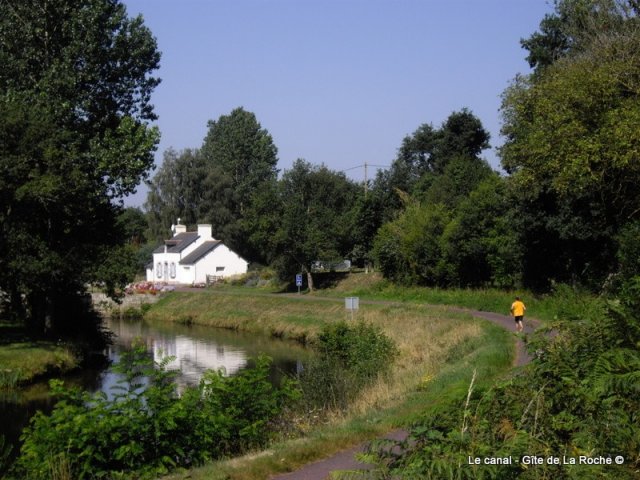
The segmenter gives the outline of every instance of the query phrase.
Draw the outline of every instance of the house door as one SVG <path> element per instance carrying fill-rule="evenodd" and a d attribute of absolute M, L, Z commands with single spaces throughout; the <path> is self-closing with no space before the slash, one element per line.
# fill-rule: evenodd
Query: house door
<path fill-rule="evenodd" d="M 163 277 L 165 283 L 166 281 L 167 283 L 169 274 L 168 267 L 168 262 L 164 262 L 163 271 Z"/>

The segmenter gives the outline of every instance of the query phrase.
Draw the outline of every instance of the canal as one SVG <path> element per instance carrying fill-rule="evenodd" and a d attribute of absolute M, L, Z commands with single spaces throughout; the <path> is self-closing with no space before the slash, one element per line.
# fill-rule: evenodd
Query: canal
<path fill-rule="evenodd" d="M 84 369 L 64 378 L 66 384 L 79 386 L 91 392 L 104 391 L 109 397 L 120 378 L 112 369 L 124 351 L 131 350 L 133 343 L 144 344 L 148 353 L 157 363 L 167 357 L 173 358 L 166 368 L 181 370 L 176 380 L 178 391 L 197 384 L 206 370 L 222 370 L 226 376 L 254 366 L 254 359 L 263 354 L 270 356 L 273 360 L 270 376 L 276 384 L 285 375 L 295 374 L 312 353 L 295 343 L 258 335 L 200 326 L 188 326 L 172 323 L 149 323 L 145 321 L 129 321 L 121 319 L 105 319 L 105 327 L 114 334 L 112 344 L 103 352 L 107 361 L 102 368 Z M 9 444 L 17 445 L 21 431 L 28 423 L 30 418 L 39 410 L 49 413 L 55 402 L 48 393 L 48 382 L 42 382 L 19 390 L 0 391 L 0 432 Z"/>

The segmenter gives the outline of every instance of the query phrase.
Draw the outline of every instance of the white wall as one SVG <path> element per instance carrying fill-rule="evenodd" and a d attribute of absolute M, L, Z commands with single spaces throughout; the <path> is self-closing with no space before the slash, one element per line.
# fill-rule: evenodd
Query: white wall
<path fill-rule="evenodd" d="M 214 275 L 224 277 L 245 273 L 247 273 L 248 263 L 224 245 L 220 244 L 212 251 L 198 261 L 196 265 L 192 266 L 192 269 L 195 268 L 194 279 L 195 283 L 202 283 L 206 282 L 206 275 Z M 223 271 L 217 271 L 217 267 L 224 267 Z"/>
<path fill-rule="evenodd" d="M 179 263 L 180 259 L 180 253 L 166 253 L 161 253 L 153 254 L 153 262 L 152 279 L 149 278 L 149 271 L 147 271 L 147 280 L 157 282 L 161 282 L 176 283 L 178 280 L 178 274 L 180 267 Z M 158 264 L 160 264 L 161 271 L 160 272 L 160 276 L 158 276 Z M 172 276 L 172 271 L 175 271 L 175 276 Z M 165 262 L 166 264 L 166 273 L 165 270 Z"/>
<path fill-rule="evenodd" d="M 179 265 L 180 259 L 185 257 L 203 242 L 199 239 L 181 253 L 157 253 L 153 255 L 153 270 L 147 270 L 147 281 L 185 284 L 200 283 L 205 283 L 207 274 L 223 277 L 246 273 L 248 268 L 248 263 L 224 245 L 220 244 L 206 255 L 198 260 L 197 264 L 187 265 Z M 161 277 L 157 276 L 158 263 L 161 263 Z M 172 265 L 175 264 L 175 277 L 171 277 Z M 164 269 L 165 261 L 167 265 L 166 276 Z M 218 271 L 217 267 L 224 267 L 223 271 Z"/>

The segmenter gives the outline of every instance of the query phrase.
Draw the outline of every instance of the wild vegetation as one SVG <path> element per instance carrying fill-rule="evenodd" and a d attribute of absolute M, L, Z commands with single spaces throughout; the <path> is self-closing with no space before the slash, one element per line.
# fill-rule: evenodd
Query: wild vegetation
<path fill-rule="evenodd" d="M 225 455 L 232 455 L 266 444 L 272 432 L 272 424 L 281 415 L 286 404 L 297 396 L 295 388 L 287 381 L 277 390 L 268 379 L 270 359 L 260 357 L 255 368 L 246 370 L 235 376 L 226 377 L 220 372 L 210 372 L 204 376 L 198 388 L 190 388 L 178 395 L 173 379 L 177 372 L 165 370 L 165 364 L 156 365 L 147 355 L 144 347 L 136 347 L 114 368 L 124 376 L 110 399 L 103 393 L 91 395 L 78 389 L 66 389 L 61 382 L 52 381 L 53 394 L 60 398 L 50 416 L 38 412 L 23 435 L 24 443 L 12 473 L 22 478 L 51 479 L 53 472 L 65 472 L 65 478 L 127 477 L 152 478 L 178 466 L 191 466 Z"/>
<path fill-rule="evenodd" d="M 119 200 L 135 190 L 140 181 L 146 178 L 153 164 L 153 153 L 159 140 L 159 130 L 149 124 L 156 119 L 150 97 L 159 80 L 151 75 L 159 66 L 160 55 L 155 40 L 141 18 L 129 18 L 123 3 L 107 1 L 59 0 L 48 2 L 31 0 L 17 3 L 0 2 L 0 171 L 0 252 L 2 312 L 16 322 L 26 323 L 32 335 L 72 333 L 83 320 L 77 312 L 83 305 L 82 296 L 87 282 L 102 282 L 111 294 L 131 272 L 125 259 L 136 259 L 124 245 L 123 233 L 116 222 L 122 210 Z"/>
<path fill-rule="evenodd" d="M 347 321 L 353 332 L 346 331 L 344 322 L 337 320 L 345 315 L 343 301 L 310 298 L 305 296 L 291 298 L 271 295 L 262 296 L 250 288 L 234 288 L 183 294 L 171 294 L 153 306 L 147 314 L 148 321 L 171 320 L 174 309 L 180 309 L 190 314 L 196 323 L 270 332 L 278 336 L 288 320 L 294 322 L 292 326 L 300 325 L 302 311 L 309 312 L 305 323 L 310 332 L 306 336 L 292 335 L 326 351 L 342 350 L 343 364 L 353 361 L 357 370 L 360 356 L 369 360 L 361 364 L 365 377 L 375 371 L 383 374 L 357 391 L 343 383 L 344 375 L 353 377 L 354 372 L 342 371 L 337 377 L 328 370 L 321 372 L 320 379 L 308 378 L 306 385 L 299 386 L 303 392 L 314 386 L 329 394 L 328 403 L 314 395 L 303 398 L 308 406 L 294 415 L 298 438 L 290 440 L 283 439 L 272 444 L 268 450 L 254 453 L 232 460 L 224 460 L 188 470 L 192 478 L 213 479 L 259 479 L 275 473 L 289 471 L 309 462 L 375 437 L 412 421 L 430 405 L 438 405 L 465 392 L 473 369 L 477 367 L 478 383 L 489 384 L 512 365 L 513 351 L 510 334 L 500 328 L 469 320 L 469 315 L 440 307 L 397 302 L 362 304 L 355 322 Z M 381 353 L 390 349 L 386 337 L 394 342 L 396 354 L 387 374 L 388 360 L 380 363 Z M 240 320 L 232 314 L 230 305 L 239 303 L 243 306 L 242 316 L 255 320 Z M 380 347 L 362 353 L 369 343 Z M 357 338 L 353 333 L 361 329 L 365 338 Z M 324 414 L 319 406 L 324 405 L 329 408 Z M 346 397 L 351 402 L 347 405 L 340 401 Z"/>
<path fill-rule="evenodd" d="M 165 370 L 166 362 L 154 364 L 143 347 L 137 347 L 125 355 L 115 368 L 123 378 L 108 397 L 105 393 L 92 394 L 63 386 L 62 382 L 52 380 L 52 391 L 59 401 L 49 416 L 38 412 L 24 433 L 20 454 L 10 473 L 11 478 L 52 478 L 56 472 L 70 478 L 92 478 L 99 476 L 126 478 L 151 478 L 179 467 L 192 467 L 218 458 L 236 455 L 267 446 L 275 436 L 299 436 L 301 431 L 296 419 L 305 418 L 306 412 L 313 411 L 324 416 L 342 412 L 351 407 L 361 391 L 374 385 L 383 373 L 391 371 L 396 350 L 392 341 L 377 327 L 364 323 L 351 326 L 344 322 L 325 324 L 318 336 L 319 361 L 297 378 L 286 379 L 276 388 L 269 379 L 269 358 L 257 358 L 256 366 L 229 377 L 220 372 L 207 372 L 197 388 L 188 388 L 179 394 L 173 381 L 177 372 Z M 319 385 L 335 400 L 323 405 L 313 393 Z M 320 367 L 329 365 L 331 369 L 329 377 Z"/>
<path fill-rule="evenodd" d="M 485 390 L 471 382 L 467 393 L 437 411 L 430 411 L 412 430 L 412 436 L 400 456 L 388 455 L 389 445 L 373 454 L 379 468 L 358 478 L 636 478 L 640 469 L 637 392 L 640 378 L 640 329 L 637 314 L 638 264 L 637 191 L 638 135 L 629 129 L 638 120 L 637 52 L 639 7 L 635 1 L 557 1 L 556 13 L 543 19 L 541 31 L 523 42 L 535 71 L 531 76 L 518 78 L 504 96 L 504 130 L 507 140 L 501 151 L 503 165 L 510 174 L 505 184 L 519 194 L 512 198 L 511 226 L 516 229 L 523 283 L 544 291 L 557 281 L 567 281 L 599 293 L 599 299 L 586 302 L 569 287 L 563 287 L 563 307 L 555 319 L 529 343 L 535 360 L 519 375 Z M 437 258 L 416 256 L 422 243 L 403 230 L 386 227 L 401 240 L 417 263 L 407 264 L 435 280 L 443 273 Z M 444 246 L 432 240 L 434 231 L 444 239 L 447 217 L 431 206 L 432 221 L 423 236 L 433 246 L 427 253 L 443 259 Z M 468 459 L 498 457 L 513 459 L 508 465 L 476 465 Z M 395 222 L 405 220 L 409 228 L 417 219 L 414 205 Z M 540 464 L 523 464 L 523 456 L 544 458 Z M 562 459 L 558 465 L 548 462 L 549 455 Z M 592 465 L 579 458 L 602 460 Z"/>
<path fill-rule="evenodd" d="M 158 137 L 150 95 L 160 80 L 151 75 L 160 65 L 156 42 L 140 18 L 130 18 L 119 1 L 33 0 L 0 3 L 0 199 L 0 313 L 34 336 L 75 334 L 86 325 L 86 283 L 98 283 L 112 296 L 141 268 L 155 241 L 169 235 L 168 226 L 180 217 L 186 223 L 211 222 L 215 235 L 255 264 L 270 264 L 285 281 L 295 272 L 306 272 L 307 288 L 314 290 L 313 262 L 349 258 L 358 266 L 375 264 L 386 280 L 362 291 L 377 297 L 452 303 L 501 311 L 512 292 L 528 289 L 537 295 L 529 305 L 537 308 L 554 333 L 531 342 L 535 359 L 523 374 L 491 387 L 462 376 L 442 382 L 450 390 L 437 405 L 421 406 L 429 416 L 417 424 L 403 455 L 391 458 L 380 452 L 378 477 L 475 478 L 536 478 L 633 477 L 639 469 L 637 404 L 640 338 L 637 316 L 640 237 L 640 8 L 636 0 L 558 0 L 532 36 L 522 41 L 533 73 L 518 76 L 502 95 L 504 145 L 498 150 L 506 176 L 493 171 L 481 155 L 491 141 L 479 118 L 466 108 L 455 111 L 438 126 L 426 122 L 401 141 L 396 158 L 363 190 L 342 173 L 300 159 L 278 178 L 276 145 L 253 113 L 238 108 L 212 122 L 200 148 L 165 152 L 165 162 L 151 182 L 145 212 L 119 207 L 119 200 L 148 178 Z M 149 318 L 173 316 L 179 321 L 262 331 L 320 345 L 338 358 L 316 368 L 330 379 L 335 368 L 366 379 L 369 374 L 358 361 L 369 358 L 376 374 L 384 370 L 371 355 L 394 356 L 381 331 L 397 344 L 396 368 L 402 370 L 376 392 L 354 380 L 357 392 L 332 386 L 331 407 L 363 412 L 384 399 L 416 390 L 416 375 L 438 375 L 437 362 L 465 357 L 466 340 L 447 345 L 459 354 L 417 352 L 418 336 L 404 339 L 401 335 L 419 330 L 410 305 L 373 308 L 366 313 L 367 326 L 357 333 L 380 347 L 366 350 L 345 326 L 323 327 L 341 316 L 336 305 L 311 314 L 302 302 L 282 318 L 280 300 L 251 301 L 245 294 L 241 308 L 227 295 L 170 295 L 148 312 Z M 207 389 L 178 398 L 165 383 L 171 375 L 163 372 L 148 390 L 129 389 L 116 404 L 59 389 L 65 399 L 52 417 L 36 417 L 18 468 L 43 476 L 73 472 L 132 470 L 147 474 L 215 457 L 208 444 L 205 456 L 168 446 L 163 432 L 142 420 L 153 410 L 142 408 L 134 418 L 140 438 L 126 437 L 118 466 L 103 465 L 104 446 L 124 437 L 104 438 L 122 426 L 101 423 L 113 409 L 153 405 L 161 391 L 168 397 L 157 410 L 169 420 L 163 428 L 185 428 L 179 415 L 205 398 Z M 463 464 L 465 455 L 622 455 L 622 466 L 475 467 Z M 67 427 L 68 445 L 53 440 L 51 430 L 56 422 Z M 257 437 L 229 448 L 234 453 L 265 442 Z M 317 385 L 306 389 L 306 400 L 321 406 Z M 19 383 L 22 373 L 3 370 L 5 384 Z M 140 445 L 153 436 L 154 456 L 145 457 Z M 404 332 L 388 330 L 395 321 L 413 325 Z M 432 330 L 443 338 L 452 333 L 436 321 Z M 92 420 L 74 432 L 70 417 Z M 333 338 L 352 339 L 338 351 Z M 474 335 L 456 323 L 463 339 Z M 589 291 L 588 302 L 574 292 Z M 105 434 L 91 430 L 101 424 Z"/>

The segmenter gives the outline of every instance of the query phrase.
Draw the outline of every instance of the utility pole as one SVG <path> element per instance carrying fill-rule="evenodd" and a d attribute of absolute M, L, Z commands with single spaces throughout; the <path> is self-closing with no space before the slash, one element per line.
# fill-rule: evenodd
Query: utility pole
<path fill-rule="evenodd" d="M 364 195 L 365 199 L 367 198 L 368 180 L 368 175 L 367 177 L 368 171 L 368 165 L 366 161 L 364 164 Z"/>

